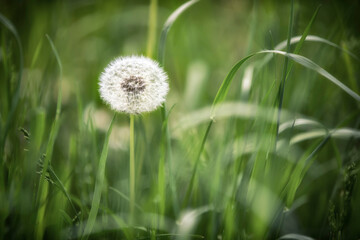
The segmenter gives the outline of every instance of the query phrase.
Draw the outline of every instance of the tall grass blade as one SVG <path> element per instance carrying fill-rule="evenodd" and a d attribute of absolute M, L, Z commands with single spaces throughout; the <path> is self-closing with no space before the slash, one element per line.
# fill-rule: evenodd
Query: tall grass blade
<path fill-rule="evenodd" d="M 158 62 L 162 65 L 164 65 L 165 53 L 166 41 L 168 33 L 171 27 L 178 17 L 186 10 L 194 4 L 200 0 L 192 0 L 183 4 L 178 8 L 169 16 L 164 25 L 161 33 L 158 51 Z M 167 113 L 165 103 L 161 110 L 163 125 L 162 127 L 163 131 L 163 139 L 165 139 L 162 144 L 163 144 L 163 149 L 162 154 L 159 165 L 159 177 L 160 183 L 163 183 L 164 176 L 163 175 L 163 166 L 165 162 L 164 156 L 167 156 L 169 164 L 169 169 L 171 169 L 171 151 L 170 134 L 168 128 L 167 120 L 169 116 L 169 113 Z M 178 205 L 176 199 L 176 187 L 172 178 L 172 174 L 170 174 L 170 186 L 172 191 L 173 199 L 173 205 L 175 213 L 178 214 Z M 164 203 L 162 203 L 163 206 L 160 208 L 164 208 L 164 204 Z M 159 187 L 162 189 L 165 187 Z"/>
<path fill-rule="evenodd" d="M 277 118 L 276 131 L 275 146 L 275 150 L 277 144 L 279 127 L 280 123 L 280 117 L 282 108 L 284 92 L 285 90 L 285 84 L 291 70 L 291 67 L 288 72 L 288 58 L 285 58 L 284 63 L 282 76 L 282 80 L 279 87 L 278 98 L 278 111 Z M 294 7 L 294 1 L 292 0 L 291 3 L 290 19 L 289 24 L 288 32 L 287 45 L 287 53 L 291 52 L 290 51 L 290 47 L 291 47 L 290 43 L 292 35 L 293 27 Z M 304 38 L 302 37 L 302 42 L 301 41 L 301 39 L 299 44 L 302 43 L 303 42 Z M 304 32 L 303 36 L 306 34 Z"/>
<path fill-rule="evenodd" d="M 213 124 L 213 120 L 212 119 L 209 123 L 204 136 L 198 153 L 196 158 L 195 163 L 190 181 L 187 189 L 185 197 L 183 203 L 182 207 L 187 207 L 190 199 L 193 187 L 194 181 L 196 174 L 200 158 L 203 150 L 209 133 L 212 125 Z"/>
<path fill-rule="evenodd" d="M 59 118 L 60 118 L 61 104 L 62 98 L 61 89 L 62 69 L 62 65 L 59 56 L 55 47 L 51 39 L 47 34 L 46 36 L 54 54 L 56 58 L 59 68 L 59 86 L 57 104 L 55 119 L 54 119 L 50 132 L 49 140 L 46 149 L 46 156 L 44 161 L 43 170 L 40 179 L 38 188 L 38 192 L 37 196 L 39 201 L 39 194 L 41 194 L 41 189 L 44 181 L 45 175 L 48 169 L 49 163 L 51 160 L 54 143 L 57 135 L 60 123 Z"/>
<path fill-rule="evenodd" d="M 250 54 L 250 55 L 244 58 L 235 64 L 230 71 L 226 77 L 223 81 L 216 95 L 212 104 L 211 116 L 212 118 L 215 117 L 215 106 L 221 102 L 226 98 L 230 85 L 236 73 L 242 65 L 244 63 L 249 59 L 255 55 L 256 54 Z"/>
<path fill-rule="evenodd" d="M 11 101 L 11 108 L 5 123 L 4 130 L 1 127 L 0 140 L 0 157 L 4 156 L 2 155 L 4 148 L 6 138 L 11 125 L 13 123 L 15 111 L 17 107 L 19 101 L 20 95 L 20 88 L 22 79 L 22 75 L 24 66 L 23 53 L 22 45 L 17 31 L 13 24 L 4 16 L 0 13 L 0 22 L 12 33 L 15 38 L 19 51 L 19 71 L 17 77 L 17 81 L 16 85 L 15 92 Z"/>
<path fill-rule="evenodd" d="M 43 217 L 45 206 L 41 206 L 45 203 L 47 191 L 43 191 L 45 177 L 52 158 L 52 156 L 55 140 L 57 136 L 59 130 L 60 124 L 60 114 L 61 110 L 62 92 L 61 88 L 62 70 L 62 65 L 59 56 L 55 47 L 50 37 L 47 34 L 46 36 L 57 61 L 59 69 L 59 86 L 57 104 L 55 118 L 53 122 L 51 127 L 50 134 L 48 142 L 46 149 L 46 153 L 43 165 L 43 169 L 40 178 L 38 187 L 36 205 L 37 203 L 38 211 L 36 223 L 37 229 L 35 234 L 37 239 L 41 239 L 43 232 L 42 226 L 43 228 L 42 220 L 43 222 Z"/>
<path fill-rule="evenodd" d="M 109 187 L 109 189 L 113 191 L 124 199 L 128 202 L 130 202 L 130 198 L 123 193 L 117 189 L 112 187 Z M 135 204 L 134 204 L 137 209 L 142 212 L 144 212 L 144 210 L 140 207 L 142 206 L 138 205 L 135 201 Z"/>
<path fill-rule="evenodd" d="M 156 35 L 157 19 L 157 8 L 158 10 L 157 4 L 157 0 L 151 0 L 150 3 L 149 17 L 148 20 L 149 24 L 148 35 L 146 52 L 146 56 L 150 58 L 152 58 L 153 57 L 154 47 L 156 39 Z"/>
<path fill-rule="evenodd" d="M 106 134 L 104 143 L 102 151 L 99 162 L 99 165 L 97 174 L 95 186 L 91 208 L 89 215 L 88 220 L 86 224 L 82 238 L 83 239 L 87 239 L 91 233 L 96 220 L 97 215 L 100 203 L 102 190 L 103 188 L 105 176 L 105 170 L 108 151 L 108 149 L 109 141 L 112 129 L 116 117 L 115 113 L 114 116 L 111 122 L 108 130 Z"/>
<path fill-rule="evenodd" d="M 164 25 L 162 30 L 160 38 L 160 42 L 158 52 L 158 60 L 161 65 L 164 65 L 165 51 L 165 47 L 166 43 L 167 35 L 171 27 L 178 17 L 186 10 L 194 4 L 198 2 L 200 0 L 192 0 L 183 4 L 178 8 L 169 16 Z"/>
<path fill-rule="evenodd" d="M 286 203 L 288 207 L 291 207 L 294 201 L 296 192 L 304 177 L 308 169 L 311 165 L 314 158 L 319 151 L 323 148 L 330 138 L 332 136 L 329 134 L 327 134 L 320 143 L 316 145 L 315 149 L 306 157 L 305 158 L 306 154 L 302 159 L 300 159 L 292 173 L 285 192 L 283 193 L 287 194 Z"/>

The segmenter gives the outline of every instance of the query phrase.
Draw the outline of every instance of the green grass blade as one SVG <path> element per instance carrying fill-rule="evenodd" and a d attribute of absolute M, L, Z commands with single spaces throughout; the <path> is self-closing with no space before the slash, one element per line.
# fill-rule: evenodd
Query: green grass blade
<path fill-rule="evenodd" d="M 165 112 L 165 108 L 162 108 L 163 123 L 162 124 L 162 149 L 159 164 L 159 171 L 158 180 L 159 192 L 160 196 L 164 195 L 161 203 L 160 211 L 165 210 L 165 190 L 166 186 L 165 177 L 165 158 L 168 159 L 167 163 L 167 167 L 169 174 L 169 182 L 170 188 L 172 195 L 172 206 L 177 217 L 179 210 L 179 205 L 177 195 L 177 191 L 175 181 L 172 172 L 173 172 L 172 165 L 172 160 L 171 162 L 172 157 L 171 140 L 170 136 L 168 123 L 170 115 L 175 105 L 173 105 L 169 110 L 167 114 Z"/>
<path fill-rule="evenodd" d="M 317 144 L 313 151 L 306 157 L 305 157 L 307 153 L 305 153 L 304 158 L 300 159 L 291 175 L 286 191 L 287 196 L 286 201 L 287 207 L 291 207 L 294 201 L 296 192 L 304 177 L 307 171 L 311 165 L 314 159 L 314 158 L 317 154 L 325 145 L 327 143 L 331 136 L 330 134 L 327 134 L 319 144 Z"/>
<path fill-rule="evenodd" d="M 305 40 L 305 42 L 316 42 L 325 44 L 335 48 L 347 54 L 353 58 L 358 61 L 360 61 L 359 57 L 358 57 L 354 54 L 346 49 L 326 39 L 322 38 L 318 36 L 312 35 L 308 35 Z M 286 46 L 286 41 L 284 41 L 276 45 L 274 49 L 277 50 L 283 50 Z M 297 43 L 301 40 L 302 36 L 296 36 L 291 38 L 291 44 L 293 44 Z"/>
<path fill-rule="evenodd" d="M 50 178 L 54 181 L 56 185 L 61 191 L 65 196 L 69 202 L 72 209 L 73 209 L 75 216 L 79 216 L 78 215 L 77 211 L 73 203 L 69 194 L 64 185 L 53 169 L 52 166 L 49 166 L 48 169 L 49 175 L 50 173 Z"/>
<path fill-rule="evenodd" d="M 51 160 L 54 143 L 57 135 L 60 124 L 59 117 L 60 119 L 61 103 L 61 98 L 62 100 L 61 93 L 61 85 L 62 71 L 62 67 L 60 59 L 55 47 L 52 41 L 48 35 L 46 35 L 57 61 L 60 71 L 60 78 L 59 76 L 60 81 L 58 93 L 57 106 L 55 118 L 52 125 L 50 132 L 49 140 L 46 149 L 46 157 L 44 161 L 44 166 L 43 171 L 41 175 L 38 188 L 37 201 L 39 204 L 39 199 L 41 192 L 42 186 L 44 181 L 45 175 L 48 169 L 49 163 Z"/>
<path fill-rule="evenodd" d="M 308 131 L 304 133 L 300 133 L 291 138 L 290 142 L 290 146 L 298 143 L 316 138 L 323 137 L 327 135 L 328 134 L 330 134 L 332 138 L 339 139 L 341 139 L 360 138 L 360 131 L 356 130 L 357 129 L 343 128 L 339 128 L 337 129 L 329 130 L 329 132 L 324 129 L 315 129 L 311 131 Z"/>
<path fill-rule="evenodd" d="M 280 122 L 280 117 L 282 108 L 284 92 L 285 90 L 285 84 L 291 70 L 291 66 L 288 72 L 288 58 L 285 58 L 284 63 L 282 76 L 282 80 L 279 87 L 278 98 L 278 107 L 277 118 L 276 131 L 275 146 L 275 150 L 278 138 L 278 134 Z M 287 53 L 291 52 L 290 51 L 290 47 L 291 47 L 290 43 L 292 35 L 293 28 L 294 8 L 294 1 L 292 0 L 291 2 L 290 21 L 288 30 L 287 47 Z"/>
<path fill-rule="evenodd" d="M 109 189 L 113 191 L 127 201 L 130 202 L 130 198 L 123 193 L 117 189 L 112 187 L 109 187 Z M 136 208 L 142 212 L 143 212 L 145 211 L 141 208 L 140 204 L 139 206 L 136 202 L 134 204 Z"/>
<path fill-rule="evenodd" d="M 193 187 L 194 181 L 196 174 L 200 158 L 203 150 L 209 133 L 212 125 L 214 121 L 212 120 L 210 120 L 204 136 L 198 153 L 196 158 L 195 163 L 190 181 L 187 189 L 185 197 L 183 203 L 182 207 L 187 207 L 188 204 L 190 199 Z"/>
<path fill-rule="evenodd" d="M 45 202 L 47 193 L 46 191 L 43 191 L 43 187 L 46 173 L 47 173 L 50 163 L 56 138 L 59 130 L 60 124 L 61 101 L 62 101 L 61 81 L 62 77 L 62 67 L 60 59 L 55 47 L 50 37 L 46 35 L 57 61 L 59 68 L 59 86 L 57 104 L 56 113 L 55 118 L 51 127 L 50 134 L 48 142 L 46 149 L 46 156 L 44 160 L 42 173 L 40 177 L 37 194 L 36 202 L 38 209 L 36 224 L 38 227 L 35 233 L 36 234 L 36 238 L 41 239 L 43 234 L 42 223 L 44 211 L 41 210 L 41 205 Z"/>
<path fill-rule="evenodd" d="M 166 41 L 168 33 L 171 27 L 178 17 L 186 10 L 194 4 L 200 0 L 192 0 L 183 4 L 178 8 L 169 16 L 164 25 L 161 33 L 158 51 L 158 60 L 161 65 L 165 65 L 164 64 Z M 158 177 L 160 181 L 159 184 L 165 184 L 164 179 L 163 172 L 165 161 L 164 157 L 167 156 L 169 165 L 169 169 L 171 169 L 171 153 L 170 134 L 168 128 L 168 123 L 167 125 L 169 114 L 166 110 L 165 103 L 161 110 L 163 124 L 162 129 L 163 139 L 165 139 L 162 144 L 162 155 L 160 159 L 159 168 L 159 175 Z M 170 185 L 173 195 L 173 204 L 174 210 L 177 215 L 178 212 L 178 205 L 176 199 L 176 188 L 171 175 L 170 178 Z M 162 203 L 162 209 L 166 206 Z M 159 188 L 164 190 L 164 186 Z"/>
<path fill-rule="evenodd" d="M 83 239 L 87 239 L 91 233 L 96 220 L 101 198 L 101 194 L 103 187 L 105 176 L 105 170 L 108 151 L 108 149 L 109 141 L 112 129 L 116 117 L 116 113 L 111 122 L 108 130 L 106 134 L 104 143 L 101 155 L 99 162 L 99 165 L 96 180 L 95 187 L 91 209 L 89 215 L 82 238 Z"/>
<path fill-rule="evenodd" d="M 149 16 L 148 23 L 149 21 L 149 26 L 147 39 L 146 56 L 150 58 L 152 58 L 153 57 L 154 47 L 156 39 L 157 18 L 157 9 L 158 9 L 157 5 L 157 0 L 151 0 L 150 3 Z"/>
<path fill-rule="evenodd" d="M 37 45 L 37 46 L 34 53 L 33 57 L 31 61 L 30 69 L 33 69 L 34 66 L 39 57 L 41 48 L 42 48 L 43 42 L 43 38 L 41 38 L 41 39 Z"/>
<path fill-rule="evenodd" d="M 24 66 L 23 53 L 22 45 L 17 31 L 13 24 L 4 16 L 0 13 L 0 22 L 14 35 L 19 51 L 19 70 L 16 88 L 15 93 L 11 101 L 11 107 L 4 127 L 4 131 L 1 127 L 0 140 L 0 155 L 1 157 L 3 151 L 6 138 L 8 132 L 12 123 L 13 123 L 15 111 L 17 107 L 19 101 L 20 95 L 20 88 L 22 79 L 22 75 Z"/>
<path fill-rule="evenodd" d="M 223 81 L 217 93 L 212 105 L 210 117 L 213 118 L 215 115 L 216 105 L 222 102 L 226 98 L 229 88 L 234 76 L 238 70 L 245 62 L 251 58 L 256 55 L 270 53 L 284 56 L 291 59 L 299 64 L 316 72 L 324 77 L 333 83 L 338 87 L 344 91 L 356 100 L 360 102 L 360 96 L 336 78 L 329 73 L 324 69 L 309 59 L 300 55 L 285 52 L 277 50 L 263 50 L 265 51 L 260 51 L 250 55 L 237 62 Z M 203 120 L 198 121 L 190 123 L 191 127 L 192 127 L 203 122 Z M 207 115 L 206 112 L 199 115 L 201 115 Z M 200 114 L 196 113 L 195 116 Z M 238 114 L 235 111 L 234 114 Z M 248 114 L 242 114 L 245 116 Z M 185 120 L 183 118 L 179 120 Z M 241 114 L 238 115 L 241 116 Z"/>
<path fill-rule="evenodd" d="M 45 35 L 49 42 L 52 50 L 55 56 L 60 72 L 61 75 L 63 71 L 63 69 L 62 64 L 57 50 L 53 42 L 48 34 Z"/>
<path fill-rule="evenodd" d="M 317 15 L 320 9 L 320 5 L 316 10 L 312 17 L 303 34 L 300 39 L 298 44 L 296 46 L 294 53 L 297 54 L 299 53 L 302 47 L 304 42 L 308 35 L 312 26 Z M 291 43 L 291 38 L 289 43 L 290 45 Z"/>
<path fill-rule="evenodd" d="M 288 53 L 276 50 L 265 50 L 257 53 L 257 54 L 266 53 L 273 53 L 282 55 L 287 57 L 291 59 L 301 65 L 316 72 L 324 77 L 336 85 L 357 101 L 360 101 L 360 96 L 340 81 L 332 75 L 315 63 L 309 59 L 300 55 Z"/>
<path fill-rule="evenodd" d="M 215 106 L 221 102 L 226 98 L 230 85 L 236 73 L 242 65 L 244 63 L 249 59 L 255 55 L 256 54 L 252 54 L 244 58 L 235 64 L 226 77 L 223 81 L 218 91 L 212 104 L 211 117 L 214 117 L 215 111 Z"/>
<path fill-rule="evenodd" d="M 161 65 L 164 65 L 165 51 L 166 41 L 168 33 L 171 27 L 178 17 L 186 10 L 194 4 L 198 2 L 200 0 L 192 0 L 183 4 L 178 8 L 169 16 L 164 25 L 162 30 L 160 38 L 160 42 L 158 52 L 158 60 Z"/>

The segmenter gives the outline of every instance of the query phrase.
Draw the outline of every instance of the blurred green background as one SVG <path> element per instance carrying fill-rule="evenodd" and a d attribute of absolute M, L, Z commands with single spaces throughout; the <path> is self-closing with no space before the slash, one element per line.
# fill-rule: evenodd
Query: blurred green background
<path fill-rule="evenodd" d="M 136 117 L 136 191 L 138 208 L 135 223 L 129 224 L 128 217 L 129 120 L 126 114 L 118 114 L 110 139 L 105 181 L 97 220 L 90 238 L 99 239 L 243 239 L 275 239 L 283 236 L 287 239 L 356 239 L 360 238 L 359 222 L 360 218 L 359 157 L 359 102 L 313 70 L 295 63 L 285 86 L 281 123 L 290 123 L 289 127 L 278 135 L 276 131 L 276 117 L 278 105 L 278 94 L 283 73 L 284 56 L 276 56 L 259 68 L 265 55 L 258 55 L 244 64 L 235 76 L 224 105 L 219 111 L 202 151 L 189 203 L 184 207 L 184 200 L 205 131 L 211 105 L 222 82 L 235 63 L 251 53 L 266 49 L 274 49 L 277 44 L 287 39 L 291 5 L 291 1 L 201 0 L 182 13 L 170 29 L 167 40 L 164 67 L 169 76 L 170 91 L 166 103 L 168 109 L 172 108 L 169 117 L 169 131 L 171 155 L 166 155 L 164 170 L 159 163 L 163 150 L 164 129 L 160 110 Z M 20 38 L 24 60 L 18 105 L 10 118 L 20 70 L 19 48 L 12 33 L 4 24 L 0 25 L 0 100 L 1 132 L 0 239 L 28 239 L 37 238 L 52 239 L 79 238 L 90 211 L 98 165 L 106 131 L 114 113 L 101 101 L 98 91 L 98 77 L 108 63 L 116 57 L 130 55 L 146 55 L 149 26 L 149 1 L 95 1 L 91 0 L 67 1 L 36 1 L 0 0 L 0 13 L 12 23 Z M 309 33 L 328 40 L 338 47 L 321 42 L 305 42 L 299 54 L 310 59 L 359 94 L 360 63 L 360 1 L 318 1 L 294 1 L 292 36 L 302 36 L 318 5 L 322 5 Z M 37 207 L 36 202 L 41 166 L 38 159 L 44 159 L 56 110 L 60 71 L 46 34 L 53 40 L 63 67 L 61 78 L 62 105 L 59 130 L 55 139 L 48 182 L 44 188 L 46 199 Z M 158 0 L 157 5 L 155 44 L 151 57 L 156 60 L 161 31 L 166 20 L 185 1 L 173 0 Z M 313 122 L 297 128 L 294 119 L 305 119 Z M 338 134 L 327 138 L 327 130 L 342 128 Z M 7 132 L 6 127 L 7 118 L 11 120 Z M 247 89 L 244 83 L 251 79 Z M 289 51 L 295 51 L 295 43 Z"/>

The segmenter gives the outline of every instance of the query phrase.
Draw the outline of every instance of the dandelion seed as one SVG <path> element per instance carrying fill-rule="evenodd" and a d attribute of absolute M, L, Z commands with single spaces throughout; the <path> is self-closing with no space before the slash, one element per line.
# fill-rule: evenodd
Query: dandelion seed
<path fill-rule="evenodd" d="M 168 79 L 167 75 L 157 62 L 142 56 L 132 56 L 128 57 L 121 57 L 116 59 L 109 64 L 101 75 L 99 84 L 100 88 L 100 94 L 102 98 L 113 110 L 130 114 L 139 114 L 139 113 L 152 111 L 162 105 L 168 92 L 169 88 L 167 80 Z"/>

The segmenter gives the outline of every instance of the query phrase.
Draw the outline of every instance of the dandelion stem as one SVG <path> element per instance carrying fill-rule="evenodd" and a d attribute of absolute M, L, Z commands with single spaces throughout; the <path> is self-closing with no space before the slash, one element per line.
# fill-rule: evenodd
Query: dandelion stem
<path fill-rule="evenodd" d="M 134 134 L 134 115 L 132 114 L 130 114 L 130 223 L 134 222 L 133 221 L 134 216 L 135 200 L 135 156 L 134 147 L 135 143 Z"/>

